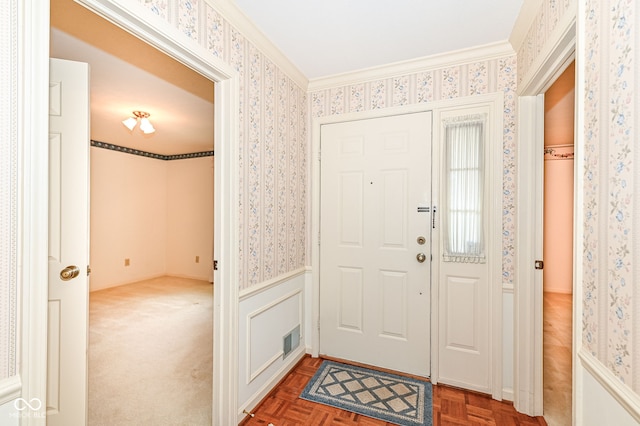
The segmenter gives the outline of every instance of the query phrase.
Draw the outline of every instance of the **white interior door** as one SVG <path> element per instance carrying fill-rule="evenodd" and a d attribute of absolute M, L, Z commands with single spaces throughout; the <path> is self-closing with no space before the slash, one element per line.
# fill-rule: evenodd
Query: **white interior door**
<path fill-rule="evenodd" d="M 423 376 L 430 376 L 430 326 L 431 214 L 427 211 L 431 201 L 431 112 L 409 114 L 326 125 L 321 130 L 320 297 L 320 354 Z M 420 254 L 425 256 L 421 263 L 416 257 Z"/>
<path fill-rule="evenodd" d="M 56 59 L 51 59 L 50 63 L 49 198 L 49 271 L 47 404 L 47 425 L 52 426 L 85 425 L 87 416 L 88 285 L 89 235 L 89 64 Z"/>

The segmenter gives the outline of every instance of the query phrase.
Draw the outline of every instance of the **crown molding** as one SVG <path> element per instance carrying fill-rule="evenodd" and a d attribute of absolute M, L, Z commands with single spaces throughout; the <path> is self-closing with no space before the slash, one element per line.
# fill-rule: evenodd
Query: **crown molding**
<path fill-rule="evenodd" d="M 283 71 L 303 90 L 307 90 L 309 79 L 276 47 L 256 25 L 253 21 L 240 10 L 233 0 L 204 0 L 206 4 L 213 8 L 227 21 L 241 33 L 250 42 Z"/>
<path fill-rule="evenodd" d="M 359 83 L 389 78 L 446 67 L 494 59 L 515 55 L 515 52 L 509 42 L 504 41 L 489 44 L 408 60 L 325 77 L 309 80 L 308 92 Z"/>

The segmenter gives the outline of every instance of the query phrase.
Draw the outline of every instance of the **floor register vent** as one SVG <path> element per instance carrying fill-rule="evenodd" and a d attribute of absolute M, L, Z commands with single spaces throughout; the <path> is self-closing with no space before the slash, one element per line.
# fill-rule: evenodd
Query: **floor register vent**
<path fill-rule="evenodd" d="M 300 340 L 300 325 L 297 325 L 295 328 L 283 337 L 283 360 L 295 349 L 299 346 Z"/>

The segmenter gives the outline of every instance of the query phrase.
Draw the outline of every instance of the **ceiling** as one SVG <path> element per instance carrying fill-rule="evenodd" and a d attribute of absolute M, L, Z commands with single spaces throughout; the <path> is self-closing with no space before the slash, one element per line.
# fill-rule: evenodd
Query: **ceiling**
<path fill-rule="evenodd" d="M 371 0 L 333 0 L 311 1 L 289 0 L 227 0 L 235 3 L 240 9 L 309 79 L 313 79 L 476 46 L 508 40 L 521 7 L 536 0 L 411 0 L 393 1 Z M 174 60 L 71 0 L 51 0 L 51 56 L 90 63 L 91 90 L 91 139 L 164 155 L 170 155 L 213 150 L 213 83 L 196 72 Z M 153 135 L 144 135 L 137 128 L 131 133 L 120 123 L 135 110 L 147 111 L 156 130 Z"/>
<path fill-rule="evenodd" d="M 235 0 L 236 4 L 256 25 L 301 71 L 308 79 L 313 79 L 415 58 L 508 40 L 523 3 L 529 0 L 317 0 Z"/>

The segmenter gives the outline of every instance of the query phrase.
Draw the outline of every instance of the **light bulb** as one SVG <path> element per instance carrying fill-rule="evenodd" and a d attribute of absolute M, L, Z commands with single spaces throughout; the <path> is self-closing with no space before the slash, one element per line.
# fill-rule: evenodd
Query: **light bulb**
<path fill-rule="evenodd" d="M 140 128 L 143 132 L 145 134 L 150 134 L 155 132 L 154 128 L 148 119 L 149 118 L 143 117 L 140 121 Z"/>
<path fill-rule="evenodd" d="M 129 129 L 132 132 L 137 122 L 137 119 L 134 117 L 130 117 L 121 122 L 123 123 L 123 125 Z"/>

